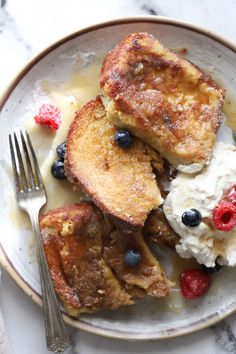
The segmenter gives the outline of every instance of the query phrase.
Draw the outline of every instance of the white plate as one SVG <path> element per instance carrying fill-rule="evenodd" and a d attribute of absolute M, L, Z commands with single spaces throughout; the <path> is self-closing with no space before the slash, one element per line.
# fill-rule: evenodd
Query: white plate
<path fill-rule="evenodd" d="M 23 124 L 22 119 L 25 115 L 26 108 L 31 105 L 35 84 L 43 78 L 49 77 L 57 82 L 64 82 L 71 74 L 73 58 L 79 53 L 95 53 L 91 60 L 96 60 L 96 53 L 106 52 L 111 48 L 122 38 L 131 32 L 144 31 L 151 33 L 161 40 L 167 47 L 177 50 L 184 48 L 188 49 L 185 56 L 201 68 L 212 75 L 230 94 L 231 98 L 235 100 L 236 90 L 236 47 L 219 37 L 197 27 L 172 19 L 156 17 L 139 17 L 113 21 L 93 26 L 73 34 L 63 39 L 44 51 L 27 65 L 13 82 L 3 96 L 1 101 L 0 160 L 1 171 L 0 230 L 0 261 L 19 286 L 38 303 L 41 305 L 39 280 L 36 266 L 32 259 L 34 255 L 34 247 L 29 251 L 32 234 L 26 230 L 19 231 L 12 220 L 14 194 L 12 180 L 10 172 L 10 158 L 8 148 L 8 134 Z M 197 300 L 185 301 L 181 311 L 167 309 L 168 300 L 146 300 L 123 310 L 102 312 L 95 315 L 83 315 L 78 321 L 66 315 L 65 320 L 73 326 L 101 335 L 125 339 L 157 339 L 181 335 L 201 329 L 216 322 L 235 311 L 236 307 L 236 292 L 235 288 L 236 278 L 235 269 L 226 269 L 220 274 L 215 276 L 211 290 L 207 295 Z M 230 139 L 230 131 L 226 129 L 219 139 Z M 179 309 L 179 303 L 174 303 Z"/>

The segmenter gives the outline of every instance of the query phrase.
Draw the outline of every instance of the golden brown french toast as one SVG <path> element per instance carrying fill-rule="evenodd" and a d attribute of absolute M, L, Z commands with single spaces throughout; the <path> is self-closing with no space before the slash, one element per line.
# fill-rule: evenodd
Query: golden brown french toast
<path fill-rule="evenodd" d="M 179 241 L 179 237 L 172 228 L 168 222 L 163 211 L 162 207 L 159 207 L 151 212 L 148 217 L 145 224 L 144 228 L 142 230 L 144 236 L 147 243 L 154 242 L 158 244 L 164 245 L 169 247 L 174 248 L 175 246 Z"/>
<path fill-rule="evenodd" d="M 178 56 L 165 47 L 151 35 L 146 33 L 133 33 L 120 42 L 108 54 L 103 63 L 100 76 L 100 86 L 102 90 L 104 104 L 110 120 L 119 127 L 126 128 L 149 144 L 179 170 L 188 173 L 194 173 L 201 170 L 210 158 L 217 130 L 222 120 L 221 107 L 224 101 L 224 91 L 212 79 L 193 64 L 187 60 Z"/>
<path fill-rule="evenodd" d="M 123 246 L 116 243 L 111 245 L 109 234 L 114 235 L 114 226 L 105 220 L 101 212 L 91 203 L 85 202 L 51 210 L 41 218 L 40 225 L 45 252 L 55 289 L 62 301 L 69 314 L 73 316 L 78 316 L 84 312 L 92 312 L 101 309 L 116 309 L 124 305 L 134 304 L 134 297 L 144 296 L 146 292 L 154 296 L 166 296 L 169 291 L 169 284 L 158 262 L 151 253 L 142 238 L 123 234 L 119 231 L 117 235 L 122 238 Z M 137 269 L 128 267 L 118 268 L 117 258 L 122 262 L 129 247 L 140 251 L 142 257 Z M 126 241 L 131 237 L 130 242 Z M 142 279 L 143 275 L 147 278 Z"/>
<path fill-rule="evenodd" d="M 157 207 L 163 202 L 152 169 L 151 162 L 156 157 L 150 155 L 148 147 L 139 139 L 134 137 L 132 144 L 129 148 L 123 149 L 118 146 L 114 141 L 114 137 L 116 130 L 112 123 L 108 120 L 101 99 L 98 97 L 86 104 L 78 113 L 75 119 L 70 127 L 67 139 L 67 147 L 65 161 L 65 172 L 68 179 L 73 183 L 80 185 L 85 192 L 104 213 L 112 219 L 121 229 L 126 231 L 139 229 L 143 226 L 149 212 Z"/>
<path fill-rule="evenodd" d="M 158 261 L 151 252 L 143 238 L 142 233 L 140 232 L 133 233 L 128 236 L 120 231 L 116 230 L 107 235 L 104 239 L 104 246 L 103 255 L 106 262 L 119 278 L 127 284 L 133 286 L 143 289 L 148 295 L 158 297 L 166 296 L 169 294 L 170 284 L 165 275 Z M 140 262 L 134 267 L 128 266 L 125 262 L 125 254 L 130 250 L 137 251 L 141 256 Z"/>
<path fill-rule="evenodd" d="M 123 305 L 128 305 L 134 303 L 130 295 L 121 286 L 119 282 L 102 258 L 102 235 L 107 232 L 102 214 L 90 204 L 84 203 L 77 205 L 72 205 L 52 210 L 41 219 L 40 226 L 46 255 L 55 289 L 62 301 L 69 314 L 73 316 L 77 316 L 84 312 L 91 312 L 101 309 L 115 309 Z"/>

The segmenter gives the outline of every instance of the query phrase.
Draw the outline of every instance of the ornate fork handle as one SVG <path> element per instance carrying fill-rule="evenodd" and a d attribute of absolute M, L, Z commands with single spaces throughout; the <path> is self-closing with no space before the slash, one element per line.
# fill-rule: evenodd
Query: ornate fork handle
<path fill-rule="evenodd" d="M 58 353 L 62 353 L 69 345 L 69 343 L 65 329 L 64 323 L 60 309 L 58 304 L 56 295 L 50 274 L 47 262 L 44 251 L 42 239 L 40 232 L 39 223 L 38 217 L 40 208 L 37 207 L 35 210 L 28 210 L 32 225 L 36 241 L 36 245 L 40 276 L 42 288 L 42 294 L 44 314 L 47 346 L 49 350 Z"/>

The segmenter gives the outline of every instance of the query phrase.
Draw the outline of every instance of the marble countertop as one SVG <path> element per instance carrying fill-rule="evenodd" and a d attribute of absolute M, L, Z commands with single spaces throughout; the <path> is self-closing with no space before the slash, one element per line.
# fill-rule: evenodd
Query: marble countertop
<path fill-rule="evenodd" d="M 235 20 L 236 8 L 236 0 L 227 0 L 223 1 L 209 0 L 104 0 L 95 1 L 91 0 L 69 0 L 65 1 L 55 0 L 0 0 L 0 46 L 1 50 L 0 61 L 0 93 L 26 62 L 34 55 L 48 45 L 59 38 L 83 27 L 101 21 L 109 20 L 116 17 L 135 15 L 157 15 L 173 17 L 195 23 L 215 32 L 236 43 L 236 24 Z M 191 350 L 191 354 L 213 354 L 236 353 L 236 314 L 214 327 L 187 336 L 171 340 L 133 343 L 103 338 L 69 328 L 73 344 L 70 353 L 91 354 L 113 354 L 125 353 L 146 354 L 159 353 L 188 354 Z M 0 290 L 0 305 L 2 309 L 10 345 L 10 354 L 44 354 L 49 353 L 45 348 L 43 317 L 40 309 L 29 299 L 23 293 L 13 282 L 5 271 L 2 271 L 2 282 Z"/>

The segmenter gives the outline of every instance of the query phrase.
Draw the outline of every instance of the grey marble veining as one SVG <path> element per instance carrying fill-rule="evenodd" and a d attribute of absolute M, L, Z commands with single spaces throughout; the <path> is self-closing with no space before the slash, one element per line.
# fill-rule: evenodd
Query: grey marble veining
<path fill-rule="evenodd" d="M 0 3 L 0 7 L 3 8 L 6 4 L 6 0 L 1 0 Z"/>
<path fill-rule="evenodd" d="M 212 326 L 211 328 L 215 337 L 216 351 L 217 354 L 222 352 L 222 351 L 226 353 L 236 353 L 236 339 L 230 325 L 227 321 L 223 321 L 216 326 Z"/>
<path fill-rule="evenodd" d="M 165 15 L 162 10 L 158 2 L 157 1 L 141 0 L 136 0 L 137 6 L 140 6 L 138 7 L 146 13 L 144 14 L 153 15 L 163 16 Z"/>
<path fill-rule="evenodd" d="M 145 10 L 143 11 L 150 15 L 160 15 L 159 13 L 147 4 L 145 3 L 139 2 L 140 4 L 140 9 Z"/>
<path fill-rule="evenodd" d="M 8 11 L 6 7 L 7 4 L 5 0 L 1 2 L 0 13 L 0 46 L 2 55 L 1 55 L 0 78 L 1 76 L 0 85 L 0 92 L 4 89 L 6 85 L 10 80 L 22 67 L 32 55 L 31 45 L 25 41 L 17 27 L 14 19 Z"/>
<path fill-rule="evenodd" d="M 90 0 L 67 0 L 67 2 L 55 0 L 0 0 L 0 46 L 1 50 L 0 63 L 0 91 L 3 89 L 30 57 L 59 37 L 65 35 L 82 27 L 98 22 L 121 16 L 148 14 L 175 17 L 204 26 L 225 36 L 229 39 L 236 42 L 236 24 L 235 20 L 236 8 L 236 0 L 227 0 L 223 1 L 209 0 L 103 0 L 96 1 Z M 190 354 L 219 354 L 236 353 L 236 314 L 212 327 L 184 337 L 155 342 L 127 342 L 104 338 L 72 329 L 68 329 L 72 339 L 72 346 L 66 354 L 155 354 Z M 28 299 L 16 285 L 9 278 L 4 271 L 0 297 L 0 304 L 2 308 L 11 345 L 11 354 L 47 354 L 44 343 L 43 322 L 42 314 L 39 308 Z"/>
<path fill-rule="evenodd" d="M 19 31 L 15 23 L 15 22 L 14 18 L 10 15 L 6 8 L 6 0 L 1 0 L 0 19 L 0 30 L 2 33 L 6 29 L 10 31 L 15 39 L 23 46 L 21 47 L 26 49 L 28 58 L 30 58 L 32 55 L 32 51 L 31 47 L 29 43 L 25 42 L 24 38 L 21 36 Z"/>

